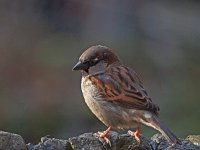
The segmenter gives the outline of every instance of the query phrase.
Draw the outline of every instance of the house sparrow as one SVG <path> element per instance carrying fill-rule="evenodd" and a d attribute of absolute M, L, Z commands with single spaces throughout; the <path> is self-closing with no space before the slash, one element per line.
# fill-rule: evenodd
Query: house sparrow
<path fill-rule="evenodd" d="M 105 46 L 97 45 L 89 48 L 81 55 L 77 64 L 73 68 L 73 70 L 82 70 L 82 80 L 81 87 L 84 98 L 86 103 L 90 109 L 97 117 L 101 121 L 109 128 L 103 132 L 99 132 L 95 135 L 105 138 L 106 142 L 111 145 L 108 136 L 108 132 L 113 129 L 125 129 L 136 128 L 136 132 L 129 131 L 128 133 L 133 136 L 134 136 L 137 141 L 140 142 L 140 130 L 141 125 L 145 125 L 153 128 L 157 130 L 163 134 L 167 140 L 173 144 L 173 145 L 177 143 L 180 144 L 180 140 L 166 127 L 158 120 L 158 115 L 159 107 L 155 104 L 153 102 L 146 91 L 141 81 L 135 71 L 121 63 L 117 55 L 109 48 Z"/>

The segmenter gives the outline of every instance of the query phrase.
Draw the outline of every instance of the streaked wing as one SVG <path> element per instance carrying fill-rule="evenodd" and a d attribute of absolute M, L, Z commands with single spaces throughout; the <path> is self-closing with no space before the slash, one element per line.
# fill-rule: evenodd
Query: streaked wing
<path fill-rule="evenodd" d="M 148 94 L 144 88 L 142 83 L 136 73 L 136 72 L 129 68 L 124 66 L 114 66 L 109 68 L 106 72 L 98 74 L 95 75 L 90 77 L 90 79 L 97 87 L 101 93 L 102 96 L 105 100 L 112 101 L 116 102 L 122 106 L 125 107 L 132 109 L 132 108 L 136 109 L 147 110 L 151 111 L 156 114 L 158 113 L 159 109 L 159 107 L 153 103 L 151 99 L 148 95 Z"/>

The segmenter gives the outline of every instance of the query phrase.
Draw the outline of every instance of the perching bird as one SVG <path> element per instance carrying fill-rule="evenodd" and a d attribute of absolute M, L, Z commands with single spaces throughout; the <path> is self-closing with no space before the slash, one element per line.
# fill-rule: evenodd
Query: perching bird
<path fill-rule="evenodd" d="M 143 84 L 134 70 L 122 64 L 119 59 L 117 55 L 109 48 L 105 46 L 98 45 L 88 48 L 80 57 L 78 63 L 74 66 L 73 70 L 82 70 L 82 80 L 81 87 L 84 98 L 86 103 L 90 109 L 97 117 L 101 121 L 109 128 L 103 132 L 98 132 L 96 135 L 99 137 L 103 137 L 110 144 L 108 137 L 108 132 L 113 129 L 127 129 L 136 128 L 136 132 L 129 131 L 130 135 L 134 136 L 137 141 L 140 142 L 140 130 L 141 125 L 145 125 L 153 128 L 157 130 L 163 134 L 167 140 L 171 142 L 173 145 L 177 143 L 180 144 L 180 140 L 165 126 L 158 120 L 158 115 L 159 107 L 155 104 L 149 96 L 144 87 Z"/>

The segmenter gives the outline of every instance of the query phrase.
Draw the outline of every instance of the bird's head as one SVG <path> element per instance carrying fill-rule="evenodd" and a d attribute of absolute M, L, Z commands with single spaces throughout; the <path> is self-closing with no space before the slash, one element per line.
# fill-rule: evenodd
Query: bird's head
<path fill-rule="evenodd" d="M 119 59 L 115 53 L 109 48 L 105 46 L 97 45 L 96 46 L 92 46 L 84 51 L 80 57 L 78 63 L 74 66 L 72 70 L 81 70 L 88 74 L 90 74 L 97 73 L 97 72 L 105 70 L 108 66 L 116 62 L 119 62 Z"/>

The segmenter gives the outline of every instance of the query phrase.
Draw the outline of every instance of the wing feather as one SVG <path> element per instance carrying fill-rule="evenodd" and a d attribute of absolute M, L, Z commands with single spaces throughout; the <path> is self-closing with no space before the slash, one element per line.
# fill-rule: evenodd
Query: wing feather
<path fill-rule="evenodd" d="M 97 87 L 101 93 L 102 96 L 105 100 L 115 102 L 119 104 L 124 107 L 126 107 L 132 109 L 136 109 L 147 110 L 151 111 L 157 115 L 159 110 L 159 107 L 153 103 L 151 99 L 145 89 L 143 85 L 135 71 L 127 67 L 120 65 L 118 66 L 113 66 L 111 67 L 103 73 L 96 74 L 90 77 L 90 79 Z"/>

